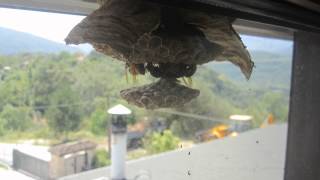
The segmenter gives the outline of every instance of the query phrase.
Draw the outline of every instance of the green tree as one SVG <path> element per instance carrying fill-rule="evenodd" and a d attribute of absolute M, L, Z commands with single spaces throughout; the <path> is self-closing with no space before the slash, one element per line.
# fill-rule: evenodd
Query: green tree
<path fill-rule="evenodd" d="M 273 114 L 275 118 L 276 122 L 283 122 L 287 121 L 288 109 L 288 100 L 284 94 L 282 93 L 267 92 L 256 98 L 256 100 L 253 100 L 251 104 L 247 107 L 246 112 L 248 114 L 252 115 L 254 118 L 254 122 L 253 122 L 255 127 L 259 127 L 269 114 Z"/>
<path fill-rule="evenodd" d="M 108 117 L 106 111 L 106 110 L 101 109 L 97 109 L 91 114 L 90 121 L 90 129 L 93 134 L 98 135 L 106 135 L 106 131 L 108 123 Z"/>
<path fill-rule="evenodd" d="M 226 119 L 231 114 L 237 111 L 237 109 L 230 101 L 226 100 L 217 93 L 212 92 L 205 83 L 197 81 L 195 83 L 195 88 L 200 90 L 200 96 L 191 102 L 182 107 L 176 110 L 183 112 L 211 117 L 214 119 Z M 194 118 L 190 118 L 174 115 L 168 116 L 168 123 L 167 123 L 174 134 L 182 138 L 191 138 L 199 131 L 211 127 L 216 123 L 213 121 L 205 120 L 201 120 Z"/>
<path fill-rule="evenodd" d="M 78 129 L 81 123 L 81 119 L 82 115 L 80 106 L 82 105 L 80 102 L 79 97 L 76 92 L 71 90 L 71 88 L 66 86 L 59 89 L 54 92 L 50 97 L 50 103 L 49 107 L 46 111 L 46 115 L 48 119 L 49 124 L 48 122 L 50 128 L 54 131 L 56 135 L 68 135 L 68 132 L 73 131 Z"/>
<path fill-rule="evenodd" d="M 29 108 L 25 107 L 15 107 L 10 105 L 6 105 L 1 113 L 0 118 L 1 124 L 0 126 L 4 128 L 2 129 L 5 131 L 23 131 L 27 130 L 30 126 L 32 122 L 32 120 L 30 114 Z"/>
<path fill-rule="evenodd" d="M 274 115 L 277 121 L 283 122 L 287 121 L 288 115 L 289 104 L 289 100 L 284 97 L 286 96 L 282 93 L 266 93 L 263 97 L 262 102 L 263 102 L 268 105 L 266 108 L 266 110 Z"/>
<path fill-rule="evenodd" d="M 148 152 L 152 154 L 159 153 L 167 151 L 173 150 L 178 147 L 179 142 L 180 142 L 179 138 L 173 135 L 173 134 L 170 130 L 166 130 L 162 133 L 152 133 L 148 138 L 147 136 L 144 140 L 144 147 Z"/>
<path fill-rule="evenodd" d="M 14 106 L 24 106 L 26 103 L 27 99 L 28 85 L 29 87 L 28 82 L 27 78 L 28 78 L 26 71 L 14 69 L 12 68 L 9 72 L 5 72 L 7 76 L 3 80 L 0 85 L 0 100 L 1 98 L 0 105 L 0 109 L 1 111 L 5 105 L 10 104 Z"/>
<path fill-rule="evenodd" d="M 71 72 L 69 72 L 68 67 L 66 62 L 62 62 L 48 61 L 48 59 L 43 59 L 35 61 L 34 68 L 32 74 L 32 79 L 29 81 L 32 81 L 32 93 L 33 105 L 43 107 L 48 105 L 52 99 L 51 97 L 55 92 L 64 87 L 70 87 L 70 84 L 74 84 L 74 80 Z M 36 110 L 45 114 L 45 108 L 40 108 Z"/>

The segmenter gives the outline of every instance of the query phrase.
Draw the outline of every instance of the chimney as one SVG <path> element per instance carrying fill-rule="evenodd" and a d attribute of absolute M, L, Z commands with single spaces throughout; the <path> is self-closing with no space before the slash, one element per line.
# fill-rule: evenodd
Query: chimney
<path fill-rule="evenodd" d="M 131 114 L 131 110 L 130 110 L 124 106 L 119 104 L 109 109 L 108 112 L 112 116 L 111 119 L 111 173 L 111 180 L 126 180 L 125 169 L 125 165 L 127 149 L 127 116 Z"/>

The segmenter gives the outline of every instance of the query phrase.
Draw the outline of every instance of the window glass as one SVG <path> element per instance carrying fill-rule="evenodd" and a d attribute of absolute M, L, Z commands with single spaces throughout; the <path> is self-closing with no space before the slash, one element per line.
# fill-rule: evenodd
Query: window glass
<path fill-rule="evenodd" d="M 200 90 L 199 97 L 183 107 L 172 109 L 145 110 L 129 104 L 120 97 L 120 90 L 156 81 L 150 75 L 133 77 L 126 73 L 125 64 L 97 52 L 88 44 L 65 46 L 64 39 L 72 28 L 85 17 L 80 16 L 0 8 L 0 165 L 0 177 L 29 178 L 33 177 L 67 179 L 105 179 L 110 177 L 110 167 L 111 161 L 109 140 L 111 136 L 110 124 L 114 119 L 106 110 L 118 104 L 122 104 L 131 110 L 131 115 L 117 120 L 121 126 L 124 120 L 127 124 L 126 175 L 128 179 L 172 180 L 187 179 L 205 180 L 212 179 L 241 180 L 245 179 L 276 180 L 283 179 L 291 72 L 292 41 L 245 35 L 240 36 L 247 47 L 255 64 L 250 80 L 246 80 L 239 68 L 228 62 L 212 62 L 199 66 L 195 75 L 191 79 L 181 80 L 181 84 Z"/>

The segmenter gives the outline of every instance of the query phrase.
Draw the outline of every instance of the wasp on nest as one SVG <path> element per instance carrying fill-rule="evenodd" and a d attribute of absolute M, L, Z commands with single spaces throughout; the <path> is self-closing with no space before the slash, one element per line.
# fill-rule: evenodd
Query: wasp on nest
<path fill-rule="evenodd" d="M 149 72 L 153 77 L 160 78 L 158 82 L 140 87 L 136 87 L 120 91 L 121 96 L 130 103 L 149 109 L 183 106 L 199 95 L 199 90 L 189 88 L 180 84 L 177 78 L 190 78 L 197 71 L 197 66 L 214 60 L 219 61 L 227 60 L 239 67 L 248 80 L 250 76 L 253 66 L 250 56 L 239 36 L 232 27 L 232 23 L 234 19 L 226 17 L 178 8 L 172 8 L 149 2 L 146 0 L 108 0 L 102 6 L 87 17 L 75 27 L 74 27 L 65 40 L 67 44 L 74 44 L 89 43 L 93 45 L 96 50 L 121 61 L 124 61 L 128 70 L 134 77 L 139 74 L 143 75 Z"/>

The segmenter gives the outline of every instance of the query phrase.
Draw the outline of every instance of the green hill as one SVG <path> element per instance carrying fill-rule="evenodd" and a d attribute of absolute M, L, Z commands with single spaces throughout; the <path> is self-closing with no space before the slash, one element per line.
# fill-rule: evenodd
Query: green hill
<path fill-rule="evenodd" d="M 0 27 L 0 54 L 4 54 L 6 55 L 10 54 L 23 53 L 34 53 L 38 52 L 47 53 L 55 53 L 63 51 L 72 52 L 82 51 L 80 49 L 73 47 L 69 47 L 63 44 L 55 42 L 42 38 L 26 33 L 12 30 L 10 29 Z"/>
<path fill-rule="evenodd" d="M 247 81 L 240 71 L 240 69 L 228 62 L 213 62 L 206 65 L 208 67 L 222 74 L 231 80 L 238 84 L 253 87 L 265 88 L 271 90 L 288 92 L 290 87 L 291 67 L 291 57 L 290 50 L 286 50 L 285 53 L 279 54 L 281 53 L 273 53 L 265 51 L 257 50 L 250 51 L 253 60 L 255 64 L 255 66 L 253 70 L 252 75 L 249 81 Z"/>
<path fill-rule="evenodd" d="M 237 67 L 228 63 L 213 62 L 204 66 L 211 68 L 215 71 L 224 75 L 230 80 L 242 85 L 256 87 L 256 86 L 275 90 L 287 91 L 290 83 L 291 62 L 292 42 L 288 41 L 263 38 L 241 35 L 242 38 L 249 50 L 255 63 L 255 67 L 252 74 L 250 81 L 246 81 Z M 1 41 L 0 48 L 0 54 L 8 55 L 27 52 L 32 53 L 40 52 L 45 53 L 55 53 L 63 51 L 71 52 L 82 51 L 86 53 L 92 50 L 91 46 L 85 45 L 78 48 L 68 46 L 58 43 L 26 33 L 16 31 L 0 27 L 0 37 Z"/>
<path fill-rule="evenodd" d="M 2 136 L 14 132 L 31 132 L 38 138 L 49 138 L 58 134 L 63 135 L 80 132 L 95 135 L 104 135 L 106 126 L 110 118 L 106 112 L 110 106 L 121 103 L 129 107 L 134 112 L 132 122 L 147 119 L 151 120 L 162 118 L 174 133 L 184 138 L 192 138 L 195 133 L 212 126 L 215 122 L 189 118 L 170 114 L 144 110 L 126 103 L 119 95 L 120 90 L 149 83 L 156 80 L 148 75 L 144 77 L 138 76 L 138 82 L 133 82 L 130 76 L 127 83 L 126 78 L 124 64 L 101 54 L 93 52 L 81 59 L 75 54 L 63 52 L 62 53 L 50 54 L 34 53 L 36 54 L 0 55 L 0 67 L 11 67 L 10 71 L 3 68 L 0 72 L 0 141 Z M 270 113 L 274 115 L 278 122 L 287 120 L 288 96 L 283 93 L 270 91 L 263 88 L 244 88 L 245 82 L 241 85 L 221 74 L 206 66 L 201 66 L 193 78 L 192 87 L 201 91 L 200 96 L 184 106 L 176 109 L 178 111 L 203 115 L 217 119 L 226 119 L 232 114 L 248 114 L 254 116 L 253 125 L 258 127 Z M 230 69 L 238 70 L 234 65 L 226 65 Z M 241 73 L 234 73 L 238 76 L 242 78 Z"/>

